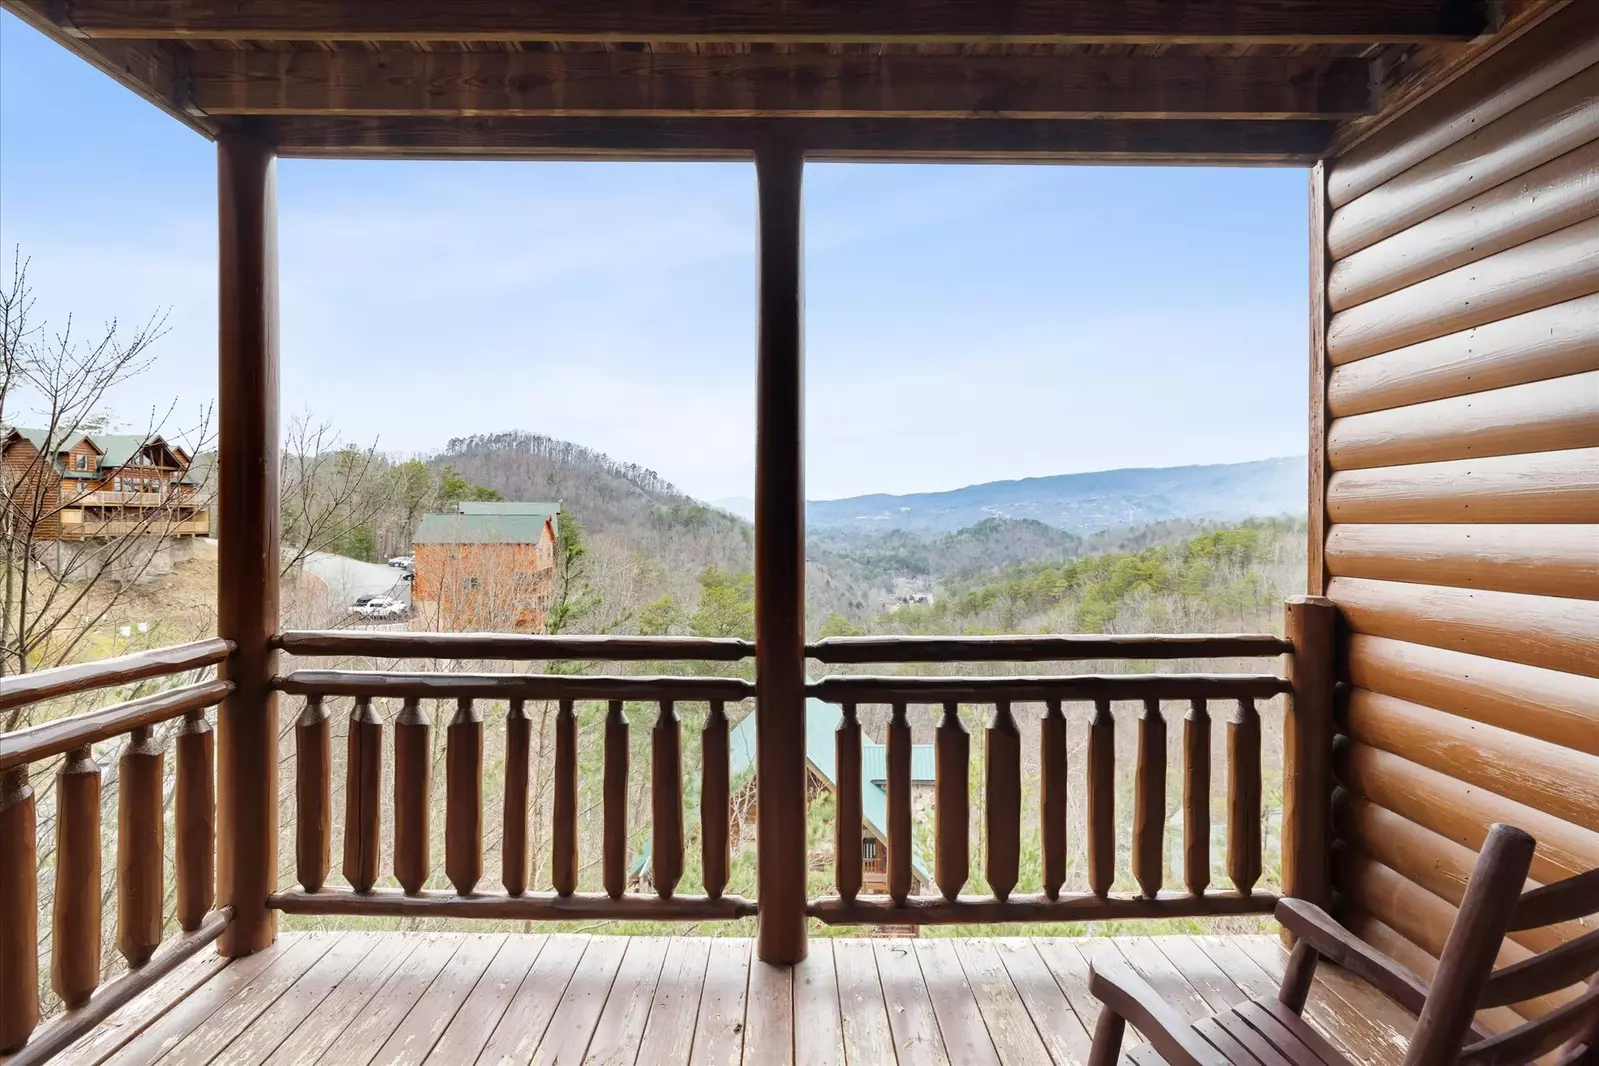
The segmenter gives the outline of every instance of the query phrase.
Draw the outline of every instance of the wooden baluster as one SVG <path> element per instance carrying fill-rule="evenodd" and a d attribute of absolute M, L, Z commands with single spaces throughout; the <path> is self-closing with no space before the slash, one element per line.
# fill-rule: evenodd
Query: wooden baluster
<path fill-rule="evenodd" d="M 1115 797 L 1115 725 L 1108 700 L 1095 700 L 1094 712 L 1089 724 L 1087 779 L 1087 819 L 1089 883 L 1094 895 L 1103 897 L 1108 894 L 1114 881 L 1116 848 L 1114 803 Z"/>
<path fill-rule="evenodd" d="M 296 748 L 296 850 L 297 880 L 306 892 L 316 892 L 323 886 L 331 867 L 332 799 L 332 766 L 330 714 L 321 696 L 308 696 L 295 726 Z"/>
<path fill-rule="evenodd" d="M 164 892 L 164 841 L 163 748 L 155 739 L 152 725 L 133 729 L 118 764 L 119 815 L 117 848 L 118 948 L 133 969 L 147 962 L 162 940 Z"/>
<path fill-rule="evenodd" d="M 730 874 L 730 771 L 729 726 L 722 701 L 712 701 L 702 735 L 702 786 L 701 801 L 702 866 L 705 892 L 712 899 L 720 898 L 725 890 Z"/>
<path fill-rule="evenodd" d="M 555 729 L 553 813 L 551 863 L 553 888 L 560 896 L 569 896 L 576 890 L 578 863 L 578 784 L 577 727 L 573 700 L 560 700 L 558 707 Z"/>
<path fill-rule="evenodd" d="M 837 776 L 834 859 L 837 888 L 840 896 L 847 900 L 856 899 L 862 884 L 862 851 L 863 831 L 861 765 L 861 732 L 855 703 L 847 703 L 842 706 L 842 718 L 835 732 L 835 753 Z"/>
<path fill-rule="evenodd" d="M 1068 786 L 1067 725 L 1061 702 L 1057 700 L 1048 703 L 1041 724 L 1040 737 L 1041 775 L 1040 816 L 1042 844 L 1043 890 L 1048 899 L 1057 899 L 1066 877 Z"/>
<path fill-rule="evenodd" d="M 1183 844 L 1184 862 L 1184 884 L 1189 893 L 1196 896 L 1203 895 L 1210 881 L 1210 823 L 1211 727 L 1206 700 L 1194 699 L 1184 720 L 1183 738 L 1184 746 L 1183 800 L 1184 812 Z"/>
<path fill-rule="evenodd" d="M 502 839 L 502 880 L 508 896 L 521 896 L 527 889 L 529 865 L 528 846 L 528 807 L 531 723 L 523 699 L 510 700 L 506 722 L 506 743 Z"/>
<path fill-rule="evenodd" d="M 25 1043 L 39 1022 L 38 977 L 36 815 L 34 792 L 29 781 L 29 768 L 24 765 L 0 773 L 0 973 L 9 985 L 4 995 L 0 995 L 0 1053 L 15 1050 Z"/>
<path fill-rule="evenodd" d="M 1146 699 L 1138 721 L 1132 864 L 1134 876 L 1144 896 L 1153 898 L 1157 896 L 1163 884 L 1165 809 L 1167 759 L 1167 728 L 1158 700 Z"/>
<path fill-rule="evenodd" d="M 429 873 L 429 837 L 431 721 L 417 699 L 406 699 L 394 723 L 394 874 L 406 895 L 416 895 L 422 890 Z"/>
<path fill-rule="evenodd" d="M 458 699 L 456 712 L 446 730 L 446 794 L 445 859 L 446 875 L 459 896 L 471 896 L 483 873 L 482 835 L 483 811 L 483 769 L 484 725 L 482 715 L 472 699 Z"/>
<path fill-rule="evenodd" d="M 343 874 L 356 893 L 368 893 L 376 883 L 379 867 L 381 820 L 380 801 L 382 766 L 382 723 L 369 698 L 362 696 L 355 699 L 348 723 Z"/>
<path fill-rule="evenodd" d="M 1237 718 L 1229 721 L 1227 742 L 1229 766 L 1227 840 L 1227 862 L 1229 879 L 1240 894 L 1249 895 L 1261 872 L 1262 829 L 1261 798 L 1262 793 L 1260 717 L 1253 699 L 1240 699 Z"/>
<path fill-rule="evenodd" d="M 912 874 L 911 855 L 913 846 L 912 833 L 911 789 L 912 739 L 904 703 L 894 703 L 887 737 L 886 763 L 887 785 L 888 883 L 889 893 L 896 903 L 903 903 L 909 894 Z"/>
<path fill-rule="evenodd" d="M 1018 881 L 1020 848 L 1021 786 L 1021 755 L 1019 731 L 1008 702 L 997 703 L 994 719 L 987 729 L 985 739 L 985 796 L 986 840 L 985 875 L 996 898 L 1006 900 Z"/>
<path fill-rule="evenodd" d="M 176 879 L 176 915 L 180 928 L 187 932 L 197 929 L 215 902 L 215 760 L 214 733 L 203 709 L 186 713 L 175 735 L 176 778 L 174 802 L 175 865 Z"/>
<path fill-rule="evenodd" d="M 620 700 L 610 700 L 605 726 L 603 794 L 603 879 L 605 892 L 613 899 L 622 898 L 627 885 L 629 750 L 629 723 Z"/>
<path fill-rule="evenodd" d="M 970 764 L 969 737 L 960 721 L 957 703 L 945 703 L 943 717 L 935 732 L 935 815 L 936 829 L 935 852 L 935 881 L 945 897 L 954 901 L 969 877 L 969 778 Z"/>
<path fill-rule="evenodd" d="M 101 770 L 88 745 L 70 751 L 56 778 L 57 819 L 52 944 L 52 987 L 69 1010 L 87 1004 L 99 981 L 102 934 Z"/>
<path fill-rule="evenodd" d="M 684 856 L 681 749 L 681 725 L 672 702 L 664 700 L 659 704 L 659 715 L 652 734 L 652 878 L 657 893 L 663 898 L 670 898 L 682 876 Z"/>

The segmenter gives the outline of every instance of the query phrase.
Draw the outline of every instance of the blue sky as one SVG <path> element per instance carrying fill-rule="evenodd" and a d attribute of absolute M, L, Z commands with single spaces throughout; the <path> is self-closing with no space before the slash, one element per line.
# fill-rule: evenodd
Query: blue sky
<path fill-rule="evenodd" d="M 810 165 L 806 175 L 807 483 L 811 498 L 951 488 L 982 481 L 1119 467 L 1238 461 L 1304 452 L 1306 375 L 1306 177 L 1303 171 L 1169 168 Z M 755 180 L 752 165 L 309 161 L 279 162 L 283 412 L 333 421 L 346 438 L 403 454 L 435 449 L 453 436 L 518 427 L 576 441 L 652 468 L 702 499 L 752 494 Z M 134 423 L 176 398 L 183 419 L 215 397 L 215 183 L 214 146 L 23 25 L 0 13 L 0 243 L 30 256 L 40 316 L 90 323 L 171 315 L 156 369 L 115 398 L 117 414 Z"/>

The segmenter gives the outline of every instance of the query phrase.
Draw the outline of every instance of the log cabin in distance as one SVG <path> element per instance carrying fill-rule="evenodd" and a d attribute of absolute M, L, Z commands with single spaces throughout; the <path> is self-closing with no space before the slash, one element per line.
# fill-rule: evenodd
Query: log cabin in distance
<path fill-rule="evenodd" d="M 7 9 L 217 146 L 220 415 L 218 638 L 193 645 L 0 681 L 0 707 L 218 665 L 218 676 L 6 736 L 0 755 L 0 1043 L 15 1064 L 47 1061 L 402 1061 L 1086 1062 L 1092 1030 L 1139 1029 L 1138 1063 L 1592 1063 L 1599 767 L 1599 4 L 1583 0 L 1126 0 L 1122 3 L 788 2 L 389 0 L 0 0 Z M 1308 594 L 1285 604 L 1283 635 L 1033 636 L 933 639 L 843 638 L 805 644 L 801 179 L 808 160 L 1302 166 L 1310 215 Z M 279 631 L 278 321 L 274 160 L 278 158 L 750 159 L 758 197 L 755 640 Z M 833 940 L 822 927 L 989 925 L 1242 915 L 1278 916 L 1299 940 L 1292 957 L 1269 936 Z M 753 920 L 753 938 L 280 933 L 282 915 L 602 922 Z M 806 747 L 808 699 L 835 706 L 839 833 L 827 891 L 810 888 Z M 756 714 L 757 877 L 730 891 L 729 707 Z M 937 707 L 931 892 L 913 895 L 911 708 Z M 862 709 L 885 725 L 884 889 L 867 892 L 860 845 Z M 694 664 L 676 675 L 383 670 L 397 658 Z M 528 826 L 530 706 L 553 708 L 549 861 L 534 864 Z M 100 840 L 115 835 L 120 976 L 100 981 Z M 121 737 L 118 826 L 100 824 L 98 744 Z M 1261 706 L 1282 699 L 1281 803 L 1263 776 Z M 628 892 L 632 810 L 647 809 L 651 892 Z M 159 889 L 168 831 L 160 769 L 175 764 L 172 903 Z M 1098 1006 L 1112 991 L 1119 958 L 1156 992 Z M 603 752 L 577 752 L 577 713 L 604 714 Z M 704 780 L 684 797 L 683 744 L 701 745 Z M 579 817 L 603 821 L 600 854 L 577 854 Z M 483 773 L 503 774 L 503 810 L 484 810 Z M 1106 659 L 1137 663 L 1132 674 L 1059 670 Z M 1023 747 L 1042 774 L 1036 794 L 1018 787 Z M 490 721 L 511 757 L 484 767 Z M 72 1008 L 40 1023 L 43 986 Z M 432 808 L 444 818 L 442 856 L 429 853 Z M 648 766 L 634 765 L 633 730 L 648 730 Z M 985 725 L 968 733 L 959 707 L 983 707 Z"/>
<path fill-rule="evenodd" d="M 545 624 L 556 587 L 556 553 L 560 503 L 460 502 L 456 513 L 423 515 L 414 534 L 413 612 L 420 625 L 448 632 L 489 631 L 538 632 Z"/>

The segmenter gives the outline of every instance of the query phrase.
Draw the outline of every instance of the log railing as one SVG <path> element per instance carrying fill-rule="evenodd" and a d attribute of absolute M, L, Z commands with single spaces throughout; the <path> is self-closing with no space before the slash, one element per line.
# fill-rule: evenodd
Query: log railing
<path fill-rule="evenodd" d="M 296 889 L 273 894 L 268 905 L 286 913 L 438 916 L 531 919 L 699 920 L 753 915 L 755 903 L 726 893 L 729 875 L 728 705 L 754 696 L 751 682 L 729 677 L 412 672 L 300 669 L 276 679 L 279 691 L 305 699 L 296 727 Z M 502 634 L 286 633 L 276 643 L 297 655 L 362 655 L 374 658 L 629 661 L 733 661 L 750 654 L 745 641 L 666 638 L 545 637 Z M 586 702 L 604 705 L 602 892 L 579 892 L 578 708 Z M 529 892 L 529 703 L 535 701 L 555 704 L 550 892 Z M 655 708 L 650 730 L 651 893 L 628 893 L 628 849 L 629 723 L 623 706 L 641 703 Z M 710 705 L 701 738 L 705 775 L 701 790 L 703 894 L 680 894 L 685 846 L 681 723 L 675 709 L 686 702 Z M 494 888 L 484 882 L 484 700 L 507 704 L 499 882 Z M 349 890 L 326 887 L 332 864 L 333 761 L 330 701 L 349 699 L 341 870 Z M 444 873 L 451 889 L 430 889 L 430 821 L 435 784 L 430 775 L 435 715 L 444 730 Z M 399 890 L 380 888 L 383 748 L 393 745 L 392 875 Z M 380 707 L 394 708 L 386 727 Z"/>
<path fill-rule="evenodd" d="M 840 829 L 835 849 L 837 895 L 810 901 L 809 914 L 829 924 L 925 924 L 1175 917 L 1270 912 L 1278 896 L 1255 890 L 1262 873 L 1262 783 L 1260 702 L 1295 691 L 1291 674 L 1126 673 L 1004 677 L 834 676 L 810 685 L 810 694 L 844 709 L 836 738 L 839 826 L 860 811 L 860 707 L 889 707 L 887 731 L 887 896 L 861 896 L 862 864 L 859 840 Z M 1294 641 L 1267 635 L 1107 637 L 840 638 L 811 645 L 810 656 L 827 663 L 918 663 L 1152 660 L 1294 656 Z M 911 732 L 907 709 L 924 706 L 943 710 L 935 734 L 933 894 L 912 895 Z M 1067 892 L 1067 709 L 1068 704 L 1087 704 L 1085 759 L 1087 892 Z M 1037 729 L 1042 893 L 1019 896 L 1022 811 L 1021 707 L 1042 707 Z M 1129 870 L 1137 892 L 1116 894 L 1116 724 L 1110 706 L 1118 700 L 1138 703 Z M 993 709 L 980 743 L 984 768 L 982 876 L 991 891 L 985 896 L 962 894 L 971 876 L 971 801 L 968 785 L 973 743 L 958 714 L 961 705 Z M 1227 765 L 1225 867 L 1231 888 L 1210 887 L 1212 716 L 1224 712 Z M 1168 728 L 1182 730 L 1182 835 L 1181 890 L 1164 885 Z M 1297 840 L 1315 839 L 1316 827 L 1301 827 Z M 1284 854 L 1285 878 L 1296 860 Z M 1315 698 L 1304 701 L 1318 715 Z"/>
<path fill-rule="evenodd" d="M 215 909 L 214 854 L 215 764 L 214 733 L 205 713 L 232 690 L 225 680 L 203 680 L 0 736 L 0 985 L 0 1052 L 22 1048 L 7 1063 L 12 1066 L 45 1061 L 220 935 L 230 918 L 227 908 Z M 41 701 L 209 667 L 221 663 L 232 649 L 227 641 L 207 640 L 94 663 L 41 671 L 0 681 L 0 708 L 12 709 Z M 56 756 L 65 756 L 55 776 L 55 839 L 50 984 L 67 1009 L 35 1035 L 39 1023 L 37 807 L 32 769 Z M 116 888 L 116 945 L 130 972 L 101 986 L 102 872 L 101 771 L 91 745 L 126 735 L 117 765 Z M 171 736 L 175 766 L 173 817 L 178 937 L 165 942 L 165 745 L 158 727 L 176 720 Z"/>

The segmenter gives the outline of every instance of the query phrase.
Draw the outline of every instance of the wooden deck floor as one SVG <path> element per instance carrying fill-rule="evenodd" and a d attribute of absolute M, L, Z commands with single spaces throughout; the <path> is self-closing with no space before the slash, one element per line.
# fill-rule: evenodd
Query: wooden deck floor
<path fill-rule="evenodd" d="M 1085 988 L 1089 961 L 1103 951 L 1120 953 L 1184 1014 L 1199 1014 L 1273 992 L 1287 955 L 1272 937 L 1173 937 L 1097 939 L 813 939 L 809 960 L 792 971 L 751 962 L 750 940 L 543 935 L 326 932 L 285 934 L 271 950 L 227 965 L 206 953 L 190 961 L 61 1056 L 57 1062 L 234 1066 L 325 1063 L 343 1066 L 430 1064 L 620 1063 L 659 1066 L 682 1063 L 825 1063 L 1080 1064 L 1085 1063 L 1098 1007 Z M 1358 1063 L 1398 1063 L 1411 1025 L 1404 1013 L 1337 970 L 1325 967 L 1306 1016 Z"/>

